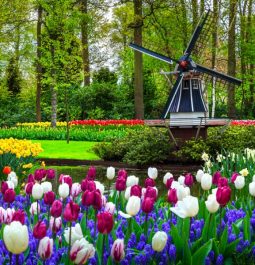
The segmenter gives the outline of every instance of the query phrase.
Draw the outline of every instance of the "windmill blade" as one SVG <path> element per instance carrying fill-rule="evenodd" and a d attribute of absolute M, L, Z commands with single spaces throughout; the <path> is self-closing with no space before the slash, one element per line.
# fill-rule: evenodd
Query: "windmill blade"
<path fill-rule="evenodd" d="M 192 36 L 187 48 L 185 52 L 185 54 L 189 57 L 197 42 L 198 38 L 199 38 L 201 33 L 203 29 L 206 25 L 210 25 L 207 20 L 208 20 L 209 15 L 211 14 L 211 10 L 208 10 L 201 18 Z M 209 37 L 209 33 L 207 31 L 208 35 Z M 205 27 L 208 28 L 210 27 Z M 207 43 L 203 44 L 204 45 Z M 207 36 L 206 38 L 208 38 Z"/>
<path fill-rule="evenodd" d="M 148 55 L 152 57 L 156 58 L 169 64 L 173 64 L 173 61 L 177 63 L 178 63 L 178 60 L 174 59 L 171 58 L 160 54 L 150 50 L 142 47 L 142 46 L 137 45 L 133 43 L 130 43 L 129 46 L 130 47 L 135 50 Z"/>
<path fill-rule="evenodd" d="M 183 74 L 179 74 L 177 79 L 171 91 L 166 104 L 163 112 L 161 116 L 161 119 L 165 119 L 169 112 L 172 107 L 172 105 L 174 102 L 175 100 L 178 104 L 178 99 L 176 99 L 176 96 L 182 82 L 182 80 L 184 76 Z"/>
<path fill-rule="evenodd" d="M 223 80 L 237 85 L 241 85 L 242 81 L 238 79 L 227 75 L 219 72 L 215 70 L 210 69 L 198 64 L 196 64 L 196 67 L 192 68 L 195 70 L 212 76 Z"/>

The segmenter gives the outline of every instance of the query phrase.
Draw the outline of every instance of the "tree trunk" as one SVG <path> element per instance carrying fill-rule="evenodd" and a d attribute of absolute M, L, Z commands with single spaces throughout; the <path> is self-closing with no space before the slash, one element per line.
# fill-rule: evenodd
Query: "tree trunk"
<path fill-rule="evenodd" d="M 192 23 L 193 27 L 193 31 L 194 31 L 198 23 L 198 4 L 197 0 L 192 0 L 192 15 L 193 19 Z"/>
<path fill-rule="evenodd" d="M 82 50 L 83 70 L 83 81 L 85 86 L 91 85 L 90 84 L 90 67 L 89 56 L 88 37 L 88 21 L 87 17 L 88 9 L 88 0 L 81 0 L 81 11 L 83 14 L 83 16 L 81 20 L 81 34 Z"/>
<path fill-rule="evenodd" d="M 36 66 L 37 78 L 36 97 L 36 118 L 37 122 L 41 122 L 41 98 L 42 80 L 42 73 L 41 56 L 42 58 L 41 49 L 41 44 L 42 38 L 41 34 L 42 24 L 42 14 L 43 10 L 41 5 L 39 4 L 37 12 L 38 13 L 37 22 L 37 59 Z"/>
<path fill-rule="evenodd" d="M 134 70 L 135 74 L 134 81 L 134 90 L 135 112 L 135 118 L 138 119 L 143 119 L 144 117 L 144 112 L 143 91 L 143 60 L 142 53 L 138 52 L 139 51 L 134 51 Z M 142 0 L 134 0 L 134 13 L 135 17 L 134 36 L 134 43 L 138 45 L 142 45 L 142 28 L 143 24 L 142 13 Z"/>
<path fill-rule="evenodd" d="M 211 64 L 212 69 L 215 69 L 216 67 L 216 58 L 218 39 L 218 33 L 217 31 L 218 27 L 219 15 L 219 11 L 218 0 L 213 0 L 213 24 L 214 26 L 212 30 L 212 66 Z M 215 116 L 215 110 L 216 92 L 215 94 L 216 81 L 215 77 L 213 77 L 212 82 L 212 106 L 211 117 L 214 118 Z"/>
<path fill-rule="evenodd" d="M 51 44 L 51 57 L 52 63 L 51 76 L 52 80 L 51 87 L 51 127 L 55 128 L 57 123 L 57 92 L 55 86 L 55 71 L 54 66 L 55 56 L 55 52 L 53 44 Z M 52 39 L 51 41 L 53 41 Z"/>
<path fill-rule="evenodd" d="M 187 47 L 188 43 L 187 44 L 188 36 L 188 31 L 187 20 L 188 22 L 187 16 L 187 12 L 185 0 L 181 0 L 182 17 L 182 29 L 183 35 L 182 33 L 183 38 L 183 42 L 184 52 Z"/>
<path fill-rule="evenodd" d="M 201 0 L 200 3 L 200 15 L 201 17 L 204 12 L 205 10 L 205 0 Z"/>
<path fill-rule="evenodd" d="M 230 3 L 229 10 L 229 21 L 228 42 L 228 75 L 233 76 L 235 76 L 236 70 L 236 58 L 235 54 L 236 42 L 236 35 L 235 31 L 236 19 L 236 13 L 237 1 L 239 0 L 229 0 L 229 5 Z M 235 87 L 233 84 L 229 83 L 228 88 L 228 116 L 231 118 L 236 118 L 235 97 Z"/>

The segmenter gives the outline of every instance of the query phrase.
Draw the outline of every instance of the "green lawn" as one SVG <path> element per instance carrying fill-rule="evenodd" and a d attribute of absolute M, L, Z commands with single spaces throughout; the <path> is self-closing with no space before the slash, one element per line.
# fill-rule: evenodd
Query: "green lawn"
<path fill-rule="evenodd" d="M 40 153 L 38 157 L 41 158 L 52 158 L 73 159 L 95 160 L 97 160 L 100 158 L 92 151 L 92 147 L 96 144 L 96 142 L 76 141 L 72 141 L 67 144 L 66 141 L 58 140 L 34 140 L 31 142 L 41 143 L 41 145 L 44 151 Z"/>

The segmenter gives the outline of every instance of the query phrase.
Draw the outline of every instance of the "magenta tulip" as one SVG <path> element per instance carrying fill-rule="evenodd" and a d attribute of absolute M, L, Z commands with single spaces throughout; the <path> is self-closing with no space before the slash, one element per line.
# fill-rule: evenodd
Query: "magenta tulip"
<path fill-rule="evenodd" d="M 1 187 L 1 191 L 3 195 L 8 188 L 9 188 L 7 182 L 3 181 L 2 180 Z"/>
<path fill-rule="evenodd" d="M 23 226 L 25 222 L 25 213 L 24 211 L 19 209 L 20 210 L 18 210 L 14 212 L 12 217 L 12 221 L 19 221 Z"/>
<path fill-rule="evenodd" d="M 56 174 L 54 169 L 47 169 L 47 178 L 50 179 L 54 179 Z"/>
<path fill-rule="evenodd" d="M 214 185 L 218 185 L 218 182 L 219 180 L 222 176 L 220 171 L 216 171 L 213 175 L 212 182 Z"/>
<path fill-rule="evenodd" d="M 34 227 L 33 232 L 33 236 L 37 239 L 41 239 L 46 236 L 47 231 L 47 227 L 45 223 L 43 221 L 39 221 Z"/>
<path fill-rule="evenodd" d="M 177 194 L 177 190 L 175 189 L 170 189 L 168 192 L 168 202 L 175 205 L 177 203 L 178 199 Z"/>
<path fill-rule="evenodd" d="M 219 204 L 223 207 L 230 201 L 231 195 L 231 190 L 229 186 L 221 186 L 223 187 L 218 187 L 216 194 L 216 199 Z"/>
<path fill-rule="evenodd" d="M 192 186 L 194 182 L 194 178 L 193 178 L 192 174 L 189 173 L 185 175 L 184 185 L 185 183 L 185 185 L 190 187 L 191 186 Z"/>
<path fill-rule="evenodd" d="M 142 194 L 142 190 L 141 186 L 137 185 L 135 185 L 131 187 L 130 192 L 130 196 L 138 196 L 140 199 Z"/>
<path fill-rule="evenodd" d="M 52 205 L 51 209 L 50 210 L 51 215 L 56 218 L 61 216 L 62 212 L 62 202 L 59 200 L 55 200 Z"/>
<path fill-rule="evenodd" d="M 142 203 L 142 207 L 141 207 L 143 212 L 147 213 L 146 214 L 150 213 L 153 209 L 154 205 L 154 199 L 150 197 L 145 197 Z"/>
<path fill-rule="evenodd" d="M 220 177 L 222 178 L 219 178 L 218 183 L 218 187 L 221 187 L 228 186 L 228 179 L 224 177 Z"/>
<path fill-rule="evenodd" d="M 72 201 L 71 201 L 65 206 L 64 213 L 63 215 L 65 220 L 70 222 L 75 221 L 79 218 L 78 217 L 80 210 L 80 206 Z"/>
<path fill-rule="evenodd" d="M 96 174 L 96 168 L 94 166 L 90 166 L 88 171 L 87 174 L 87 179 L 90 180 L 95 180 Z"/>
<path fill-rule="evenodd" d="M 4 194 L 4 200 L 6 203 L 10 203 L 14 202 L 16 194 L 14 190 L 12 189 L 7 189 Z"/>
<path fill-rule="evenodd" d="M 55 193 L 53 191 L 49 191 L 45 193 L 44 196 L 44 201 L 46 205 L 52 205 L 53 201 L 54 203 L 55 197 Z"/>
<path fill-rule="evenodd" d="M 111 231 L 113 227 L 114 222 L 113 217 L 113 215 L 108 212 L 104 212 L 97 215 L 97 227 L 99 232 L 103 234 L 109 234 Z"/>
<path fill-rule="evenodd" d="M 27 195 L 31 195 L 32 194 L 32 190 L 33 188 L 34 182 L 28 182 L 25 186 L 25 191 Z"/>
<path fill-rule="evenodd" d="M 117 191 L 124 191 L 126 188 L 126 178 L 122 177 L 118 177 L 116 180 L 116 182 L 115 186 Z"/>
<path fill-rule="evenodd" d="M 150 187 L 155 187 L 156 185 L 154 180 L 150 178 L 146 178 L 145 183 L 145 188 Z"/>

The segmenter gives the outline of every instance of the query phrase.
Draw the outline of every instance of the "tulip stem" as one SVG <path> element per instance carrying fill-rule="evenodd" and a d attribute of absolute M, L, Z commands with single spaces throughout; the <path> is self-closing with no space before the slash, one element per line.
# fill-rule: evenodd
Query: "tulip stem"
<path fill-rule="evenodd" d="M 110 180 L 108 180 L 108 199 L 109 201 L 110 194 L 111 184 Z"/>
<path fill-rule="evenodd" d="M 70 227 L 69 239 L 68 254 L 68 265 L 70 264 L 70 257 L 71 243 L 71 236 L 72 228 L 71 230 L 72 226 L 72 222 L 70 221 L 69 229 Z"/>
<path fill-rule="evenodd" d="M 50 223 L 50 205 L 48 208 L 48 214 L 47 219 L 48 223 L 47 228 L 48 230 Z M 54 219 L 55 221 L 55 218 Z"/>
<path fill-rule="evenodd" d="M 219 209 L 220 215 L 220 221 L 219 234 L 219 238 L 221 234 L 221 230 L 222 218 L 222 208 L 220 205 L 220 211 Z"/>
<path fill-rule="evenodd" d="M 104 254 L 104 248 L 105 240 L 105 236 L 103 233 L 102 247 L 101 260 L 101 265 L 103 265 L 104 257 L 103 252 Z"/>
<path fill-rule="evenodd" d="M 145 217 L 145 237 L 147 243 L 148 228 L 148 215 L 146 212 Z"/>
<path fill-rule="evenodd" d="M 39 210 L 39 204 L 37 199 L 36 203 L 37 201 L 37 210 L 38 222 L 39 220 L 39 213 L 38 208 Z"/>
<path fill-rule="evenodd" d="M 97 217 L 97 211 L 95 208 L 95 212 L 94 225 L 94 243 L 96 240 L 96 231 L 97 225 L 96 227 L 97 221 L 96 223 Z"/>

